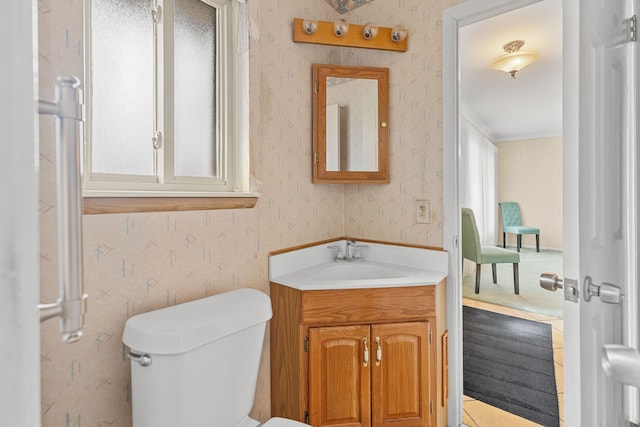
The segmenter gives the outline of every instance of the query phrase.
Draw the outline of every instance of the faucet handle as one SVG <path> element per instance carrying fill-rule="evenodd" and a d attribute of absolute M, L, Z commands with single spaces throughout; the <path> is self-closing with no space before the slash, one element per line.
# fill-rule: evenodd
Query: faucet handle
<path fill-rule="evenodd" d="M 367 244 L 359 244 L 355 243 L 352 245 L 353 251 L 352 256 L 352 260 L 357 261 L 363 261 L 362 255 L 360 249 L 369 247 L 369 245 Z"/>
<path fill-rule="evenodd" d="M 335 260 L 340 260 L 345 259 L 345 257 L 342 251 L 342 247 L 339 245 L 330 245 L 326 247 L 330 249 L 337 249 L 337 256 L 336 254 Z"/>

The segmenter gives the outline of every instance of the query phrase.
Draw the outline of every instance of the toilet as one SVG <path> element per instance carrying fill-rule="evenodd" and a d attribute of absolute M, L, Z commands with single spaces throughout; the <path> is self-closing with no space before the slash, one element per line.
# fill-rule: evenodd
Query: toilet
<path fill-rule="evenodd" d="M 273 418 L 263 424 L 249 417 L 253 404 L 266 324 L 272 315 L 270 299 L 266 294 L 253 289 L 245 288 L 134 316 L 127 320 L 122 341 L 130 348 L 133 427 L 303 427 L 308 425 L 296 421 L 280 418 Z"/>

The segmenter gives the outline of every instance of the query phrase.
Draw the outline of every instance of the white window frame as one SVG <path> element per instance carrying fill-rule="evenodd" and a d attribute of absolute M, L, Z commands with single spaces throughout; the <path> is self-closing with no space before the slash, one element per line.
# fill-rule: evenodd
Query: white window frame
<path fill-rule="evenodd" d="M 218 160 L 219 178 L 181 177 L 173 176 L 173 153 L 172 149 L 173 127 L 173 61 L 165 62 L 164 51 L 173 59 L 173 10 L 174 0 L 156 0 L 155 5 L 160 11 L 160 22 L 155 24 L 157 33 L 155 63 L 156 75 L 160 75 L 159 81 L 155 83 L 156 99 L 154 111 L 156 131 L 160 132 L 163 140 L 160 149 L 156 151 L 156 176 L 92 173 L 91 126 L 92 101 L 91 82 L 91 12 L 92 0 L 85 0 L 85 79 L 86 109 L 83 192 L 85 198 L 119 197 L 258 197 L 257 193 L 251 192 L 249 186 L 249 171 L 248 28 L 247 0 L 199 0 L 217 9 L 218 21 L 216 39 L 216 76 L 218 80 L 216 91 L 216 105 L 218 144 L 217 151 L 220 155 Z M 153 135 L 149 134 L 150 145 Z"/>

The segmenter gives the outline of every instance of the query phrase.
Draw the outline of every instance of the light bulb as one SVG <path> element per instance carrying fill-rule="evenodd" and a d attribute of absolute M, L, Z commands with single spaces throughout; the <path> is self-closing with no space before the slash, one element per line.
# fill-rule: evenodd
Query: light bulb
<path fill-rule="evenodd" d="M 395 26 L 391 31 L 391 40 L 394 42 L 398 42 L 402 41 L 407 37 L 408 33 L 408 32 L 404 27 L 400 26 Z"/>
<path fill-rule="evenodd" d="M 315 33 L 317 29 L 318 24 L 316 20 L 309 20 L 305 19 L 302 23 L 303 30 L 306 34 L 311 35 Z"/>
<path fill-rule="evenodd" d="M 363 27 L 362 34 L 365 39 L 370 40 L 376 37 L 376 36 L 378 32 L 378 26 L 373 23 L 369 22 Z"/>
<path fill-rule="evenodd" d="M 342 37 L 348 32 L 349 24 L 343 19 L 339 21 L 334 22 L 334 34 L 338 37 Z"/>

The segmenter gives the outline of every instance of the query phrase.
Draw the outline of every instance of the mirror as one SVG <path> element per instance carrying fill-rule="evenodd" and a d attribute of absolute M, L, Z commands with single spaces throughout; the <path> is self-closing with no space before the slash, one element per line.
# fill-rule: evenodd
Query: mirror
<path fill-rule="evenodd" d="M 336 183 L 389 183 L 388 109 L 388 68 L 354 67 L 313 64 L 313 182 Z"/>

